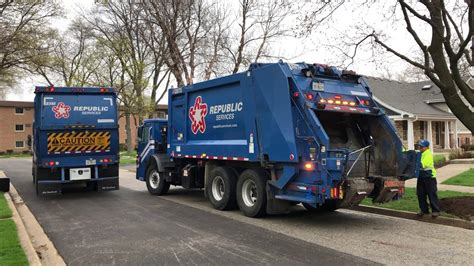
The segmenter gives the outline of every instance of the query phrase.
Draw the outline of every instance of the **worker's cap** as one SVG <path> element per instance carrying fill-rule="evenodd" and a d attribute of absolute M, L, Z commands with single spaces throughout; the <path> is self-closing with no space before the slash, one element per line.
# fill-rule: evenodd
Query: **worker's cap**
<path fill-rule="evenodd" d="M 430 142 L 427 140 L 422 140 L 418 141 L 417 145 L 421 147 L 428 147 L 430 146 Z"/>

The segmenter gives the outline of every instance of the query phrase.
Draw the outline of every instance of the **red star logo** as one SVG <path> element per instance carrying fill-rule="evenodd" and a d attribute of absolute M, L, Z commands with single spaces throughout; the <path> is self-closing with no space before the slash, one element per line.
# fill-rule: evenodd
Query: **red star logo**
<path fill-rule="evenodd" d="M 52 107 L 52 111 L 55 113 L 55 117 L 56 119 L 65 118 L 69 118 L 70 114 L 69 112 L 71 109 L 71 107 L 67 105 L 66 106 L 63 102 L 59 102 L 57 105 Z"/>
<path fill-rule="evenodd" d="M 203 97 L 199 96 L 195 99 L 194 107 L 193 105 L 189 110 L 189 118 L 191 119 L 192 123 L 191 128 L 193 133 L 195 134 L 199 131 L 202 133 L 204 133 L 206 129 L 205 117 L 207 114 L 207 104 L 203 103 L 202 102 L 202 98 Z"/>

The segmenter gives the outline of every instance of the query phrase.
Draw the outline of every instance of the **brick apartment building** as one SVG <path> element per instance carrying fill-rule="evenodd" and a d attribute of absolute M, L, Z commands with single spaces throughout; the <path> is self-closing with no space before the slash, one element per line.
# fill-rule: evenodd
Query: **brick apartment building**
<path fill-rule="evenodd" d="M 0 153 L 13 153 L 28 152 L 29 148 L 27 144 L 28 135 L 32 135 L 32 127 L 34 116 L 34 106 L 33 102 L 13 101 L 0 101 L 0 117 L 2 121 L 0 121 Z M 125 124 L 125 118 L 120 115 L 119 122 L 119 140 L 121 144 L 125 144 L 126 137 Z M 155 117 L 166 118 L 167 112 L 167 105 L 159 105 L 155 113 Z M 138 119 L 131 117 L 132 144 L 136 142 L 136 129 L 138 125 Z"/>

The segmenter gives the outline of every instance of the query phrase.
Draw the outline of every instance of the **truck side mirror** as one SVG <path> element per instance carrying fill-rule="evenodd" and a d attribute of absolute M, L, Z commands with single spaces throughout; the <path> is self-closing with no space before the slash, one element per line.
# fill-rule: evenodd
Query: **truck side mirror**
<path fill-rule="evenodd" d="M 29 135 L 27 137 L 27 144 L 30 148 L 32 144 L 32 137 L 33 136 Z"/>

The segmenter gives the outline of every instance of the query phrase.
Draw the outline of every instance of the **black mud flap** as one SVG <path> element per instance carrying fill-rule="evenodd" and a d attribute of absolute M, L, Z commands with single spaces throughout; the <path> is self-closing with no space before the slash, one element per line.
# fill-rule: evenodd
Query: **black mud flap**
<path fill-rule="evenodd" d="M 58 195 L 62 194 L 62 184 L 58 183 L 37 183 L 36 186 L 36 195 L 39 196 Z"/>
<path fill-rule="evenodd" d="M 272 215 L 289 213 L 290 211 L 290 207 L 292 206 L 292 202 L 290 201 L 277 199 L 273 190 L 269 183 L 268 182 L 266 186 L 267 202 L 266 209 L 266 213 Z"/>
<path fill-rule="evenodd" d="M 119 188 L 119 177 L 111 179 L 99 180 L 97 182 L 97 190 L 99 191 L 103 191 L 118 190 Z"/>
<path fill-rule="evenodd" d="M 340 208 L 351 207 L 356 206 L 365 198 L 372 193 L 374 188 L 374 184 L 369 182 L 369 180 L 364 178 L 349 178 L 344 181 L 342 185 L 342 189 L 344 192 L 343 196 L 342 201 L 338 202 L 337 207 Z"/>
<path fill-rule="evenodd" d="M 404 181 L 399 180 L 398 178 L 392 177 L 374 177 L 373 179 L 374 185 L 374 189 L 370 196 L 373 200 L 374 203 L 384 203 L 389 202 L 393 200 L 400 194 L 401 194 L 404 189 Z"/>

